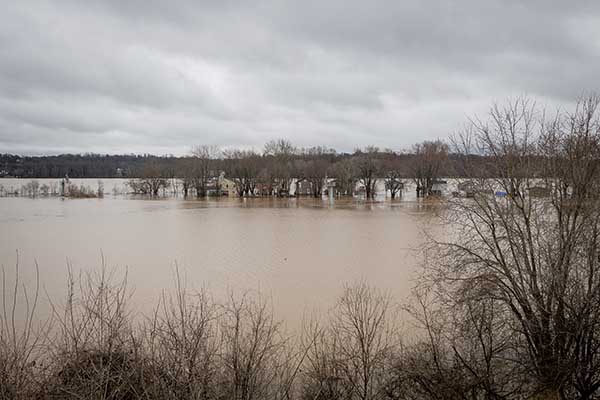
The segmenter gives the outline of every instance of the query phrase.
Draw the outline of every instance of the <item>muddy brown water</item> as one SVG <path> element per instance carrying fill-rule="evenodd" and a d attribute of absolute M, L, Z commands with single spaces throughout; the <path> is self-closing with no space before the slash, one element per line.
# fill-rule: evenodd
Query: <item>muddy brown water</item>
<path fill-rule="evenodd" d="M 336 200 L 333 205 L 326 199 L 252 199 L 186 200 L 179 198 L 143 199 L 111 194 L 112 188 L 124 184 L 122 180 L 104 180 L 107 195 L 102 199 L 80 199 L 0 197 L 0 261 L 10 278 L 18 256 L 22 283 L 33 286 L 35 266 L 38 262 L 44 298 L 62 299 L 66 290 L 67 263 L 76 271 L 90 271 L 99 268 L 102 255 L 108 267 L 115 267 L 119 274 L 127 270 L 129 286 L 133 291 L 132 304 L 135 310 L 149 311 L 162 292 L 174 288 L 174 270 L 176 263 L 190 288 L 207 288 L 219 298 L 229 291 L 258 290 L 271 299 L 277 316 L 295 325 L 306 312 L 325 311 L 334 304 L 344 285 L 361 280 L 389 292 L 400 302 L 408 295 L 420 262 L 420 254 L 414 250 L 425 240 L 423 228 L 440 231 L 437 218 L 438 204 L 416 201 L 408 192 L 400 202 L 388 200 L 372 203 L 356 200 Z M 43 298 L 38 313 L 50 312 Z M 15 185 L 15 180 L 0 180 L 0 184 Z"/>

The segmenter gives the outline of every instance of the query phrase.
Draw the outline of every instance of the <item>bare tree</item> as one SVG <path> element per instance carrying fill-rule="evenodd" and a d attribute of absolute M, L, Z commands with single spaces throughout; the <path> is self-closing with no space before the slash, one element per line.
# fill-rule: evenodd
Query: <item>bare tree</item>
<path fill-rule="evenodd" d="M 354 193 L 354 189 L 357 175 L 356 166 L 352 159 L 345 159 L 339 161 L 332 165 L 328 173 L 335 178 L 336 186 L 336 190 L 338 194 L 352 196 Z"/>
<path fill-rule="evenodd" d="M 208 193 L 208 189 L 211 178 L 215 178 L 218 174 L 215 169 L 216 165 L 215 161 L 221 154 L 220 150 L 214 146 L 201 145 L 193 147 L 192 152 L 192 185 L 198 198 L 202 197 L 206 197 Z"/>
<path fill-rule="evenodd" d="M 304 361 L 303 372 L 303 376 L 300 394 L 302 399 L 313 400 L 329 399 L 331 400 L 349 398 L 352 392 L 352 388 L 343 383 L 343 361 L 339 348 L 339 344 L 336 337 L 330 334 L 329 327 L 324 327 L 316 320 L 312 320 L 304 323 L 301 339 L 301 345 L 306 351 L 307 356 Z"/>
<path fill-rule="evenodd" d="M 397 195 L 401 196 L 404 185 L 404 171 L 402 170 L 402 166 L 399 160 L 394 153 L 388 153 L 388 158 L 384 161 L 383 170 L 385 174 L 385 184 L 386 190 L 389 190 L 391 198 L 395 199 Z"/>
<path fill-rule="evenodd" d="M 304 165 L 303 171 L 303 175 L 305 179 L 310 185 L 311 193 L 314 198 L 320 198 L 323 193 L 324 184 L 327 177 L 328 166 L 329 166 L 328 162 L 322 159 L 313 159 L 315 160 L 306 161 Z"/>
<path fill-rule="evenodd" d="M 169 178 L 162 166 L 155 161 L 147 161 L 145 164 L 137 174 L 137 178 L 133 178 L 129 180 L 128 184 L 134 193 L 148 195 L 157 196 L 161 189 L 166 189 L 169 185 Z"/>
<path fill-rule="evenodd" d="M 532 102 L 526 99 L 518 99 L 504 107 L 494 106 L 487 121 L 475 120 L 458 142 L 467 154 L 483 154 L 495 168 L 495 178 L 480 181 L 483 186 L 473 200 L 455 200 L 448 216 L 457 231 L 457 240 L 439 244 L 440 260 L 434 264 L 437 277 L 451 298 L 460 300 L 470 298 L 481 301 L 496 300 L 501 313 L 511 320 L 513 332 L 522 346 L 518 362 L 526 365 L 526 373 L 543 399 L 591 399 L 598 395 L 600 387 L 600 261 L 599 254 L 600 211 L 598 193 L 600 170 L 600 124 L 597 117 L 598 97 L 593 96 L 581 100 L 573 113 L 560 113 L 550 121 L 542 119 Z M 534 196 L 532 190 L 542 183 L 548 194 L 544 197 Z M 506 193 L 503 197 L 493 196 L 494 191 Z"/>
<path fill-rule="evenodd" d="M 193 187 L 194 179 L 194 175 L 193 160 L 189 158 L 185 157 L 178 160 L 177 164 L 177 168 L 178 174 L 181 180 L 183 195 L 185 199 L 188 196 L 189 192 Z"/>
<path fill-rule="evenodd" d="M 371 146 L 362 151 L 357 152 L 353 158 L 356 166 L 357 181 L 364 186 L 366 198 L 369 199 L 374 199 L 376 194 L 376 185 L 378 180 L 378 176 L 381 172 L 381 160 L 378 159 L 378 147 Z"/>
<path fill-rule="evenodd" d="M 278 183 L 277 172 L 275 166 L 275 160 L 271 158 L 267 159 L 263 158 L 261 164 L 261 168 L 257 178 L 257 191 L 259 195 L 264 196 L 271 196 L 275 194 L 277 190 Z"/>
<path fill-rule="evenodd" d="M 411 165 L 411 174 L 416 185 L 417 197 L 425 197 L 431 195 L 433 186 L 436 180 L 440 178 L 440 174 L 447 159 L 448 151 L 448 146 L 440 140 L 435 141 L 426 141 L 413 146 L 414 159 Z"/>
<path fill-rule="evenodd" d="M 239 197 L 250 196 L 254 196 L 257 183 L 257 178 L 260 172 L 260 156 L 253 151 L 234 150 L 225 151 L 225 165 L 228 177 L 235 183 L 237 193 Z"/>
<path fill-rule="evenodd" d="M 272 158 L 274 162 L 271 165 L 271 170 L 274 176 L 277 186 L 276 191 L 278 196 L 289 196 L 293 180 L 295 177 L 295 172 L 293 158 L 296 153 L 296 149 L 289 140 L 282 139 L 268 141 L 264 147 L 264 156 L 268 158 Z"/>
<path fill-rule="evenodd" d="M 332 333 L 339 344 L 340 355 L 343 359 L 342 371 L 344 382 L 353 389 L 353 397 L 362 400 L 372 400 L 384 398 L 391 357 L 397 344 L 396 339 L 396 334 L 389 296 L 368 286 L 364 282 L 351 287 L 346 287 L 334 311 L 332 326 Z"/>

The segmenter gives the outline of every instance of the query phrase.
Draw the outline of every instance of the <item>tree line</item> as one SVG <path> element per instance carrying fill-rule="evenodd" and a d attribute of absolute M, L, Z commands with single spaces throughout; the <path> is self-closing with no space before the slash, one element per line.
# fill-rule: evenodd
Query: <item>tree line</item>
<path fill-rule="evenodd" d="M 150 155 L 107 155 L 88 153 L 86 154 L 67 154 L 52 156 L 24 156 L 9 154 L 0 154 L 0 177 L 5 176 L 23 178 L 63 178 L 67 175 L 73 178 L 111 178 L 125 176 L 128 171 L 132 171 L 146 163 L 159 158 L 163 164 L 169 163 L 172 157 L 158 157 Z"/>
<path fill-rule="evenodd" d="M 221 174 L 234 182 L 237 196 L 269 195 L 288 196 L 302 185 L 304 194 L 320 197 L 325 190 L 326 177 L 335 180 L 337 194 L 351 195 L 357 184 L 362 187 L 367 198 L 373 198 L 377 182 L 383 182 L 393 198 L 400 194 L 404 181 L 410 179 L 415 181 L 422 196 L 430 195 L 435 181 L 441 177 L 451 177 L 464 176 L 463 156 L 449 153 L 449 146 L 441 141 L 426 141 L 413 146 L 409 152 L 396 152 L 371 146 L 348 153 L 340 153 L 323 147 L 299 148 L 286 139 L 278 139 L 266 143 L 262 151 L 233 149 L 222 150 L 213 146 L 200 145 L 193 147 L 189 155 L 180 157 L 98 155 L 94 154 L 39 157 L 23 157 L 12 155 L 0 155 L 0 175 L 27 178 L 62 178 L 119 177 L 130 178 L 134 191 L 146 194 L 157 194 L 175 179 L 180 179 L 184 195 L 191 192 L 198 197 L 205 197 L 211 185 Z"/>

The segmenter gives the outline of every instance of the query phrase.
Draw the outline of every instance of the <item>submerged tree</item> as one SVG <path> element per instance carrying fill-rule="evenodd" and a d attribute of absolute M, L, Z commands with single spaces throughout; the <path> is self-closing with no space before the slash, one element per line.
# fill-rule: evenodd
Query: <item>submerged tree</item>
<path fill-rule="evenodd" d="M 157 196 L 160 190 L 166 189 L 170 183 L 167 171 L 163 166 L 156 161 L 148 161 L 137 173 L 138 178 L 133 178 L 129 180 L 128 184 L 134 193 L 148 195 Z"/>
<path fill-rule="evenodd" d="M 268 141 L 264 147 L 264 156 L 271 159 L 270 167 L 276 186 L 276 194 L 279 196 L 289 196 L 292 184 L 296 174 L 293 161 L 293 157 L 296 153 L 296 149 L 289 140 L 282 139 Z"/>
<path fill-rule="evenodd" d="M 260 156 L 255 152 L 251 150 L 246 151 L 242 150 L 232 150 L 225 152 L 225 166 L 227 175 L 234 183 L 238 197 L 254 196 L 257 183 L 257 178 L 260 172 Z"/>
<path fill-rule="evenodd" d="M 344 159 L 337 162 L 331 166 L 329 174 L 334 177 L 336 185 L 336 192 L 340 195 L 352 196 L 354 193 L 354 189 L 356 181 L 356 169 L 354 164 L 351 159 Z"/>
<path fill-rule="evenodd" d="M 371 146 L 365 149 L 365 151 L 360 151 L 355 154 L 353 161 L 355 162 L 357 178 L 358 182 L 364 186 L 365 192 L 366 199 L 375 199 L 377 181 L 381 168 L 381 160 L 378 159 L 378 148 Z"/>
<path fill-rule="evenodd" d="M 192 189 L 194 180 L 194 175 L 193 160 L 189 158 L 182 158 L 178 160 L 177 167 L 178 174 L 181 180 L 182 189 L 184 197 L 188 196 L 190 189 Z"/>
<path fill-rule="evenodd" d="M 385 184 L 386 190 L 389 190 L 391 198 L 395 199 L 397 195 L 401 196 L 404 185 L 404 180 L 403 178 L 405 174 L 402 168 L 399 158 L 392 154 L 393 155 L 384 161 L 383 169 L 385 176 Z"/>
<path fill-rule="evenodd" d="M 216 171 L 216 165 L 215 161 L 220 155 L 220 150 L 214 146 L 202 145 L 200 146 L 196 146 L 192 149 L 191 170 L 191 185 L 195 189 L 197 198 L 204 197 L 208 194 L 208 189 L 211 178 L 215 178 L 218 174 Z"/>
<path fill-rule="evenodd" d="M 323 193 L 324 185 L 327 177 L 328 165 L 327 161 L 320 159 L 313 159 L 305 162 L 302 169 L 304 179 L 310 184 L 311 191 L 311 195 L 315 198 L 319 198 Z"/>
<path fill-rule="evenodd" d="M 448 146 L 440 140 L 435 141 L 426 141 L 413 146 L 414 159 L 411 165 L 411 175 L 416 185 L 417 197 L 425 197 L 431 195 L 434 183 L 439 179 L 448 155 Z"/>

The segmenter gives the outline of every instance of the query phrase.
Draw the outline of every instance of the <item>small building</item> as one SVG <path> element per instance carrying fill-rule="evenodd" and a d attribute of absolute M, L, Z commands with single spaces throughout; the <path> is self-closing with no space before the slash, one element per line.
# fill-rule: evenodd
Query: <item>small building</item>
<path fill-rule="evenodd" d="M 432 195 L 437 196 L 442 196 L 446 190 L 447 188 L 447 181 L 443 180 L 434 180 L 432 184 L 431 193 Z"/>
<path fill-rule="evenodd" d="M 306 180 L 299 180 L 296 185 L 295 194 L 298 196 L 311 196 L 312 194 L 312 186 L 310 182 Z"/>
<path fill-rule="evenodd" d="M 206 195 L 210 197 L 217 197 L 222 195 L 221 186 L 220 188 L 220 183 L 217 178 L 211 178 L 208 182 L 206 189 Z"/>
<path fill-rule="evenodd" d="M 234 197 L 237 195 L 235 184 L 232 180 L 225 178 L 224 173 L 220 173 L 218 180 L 220 188 L 221 194 L 221 195 L 225 196 Z"/>

